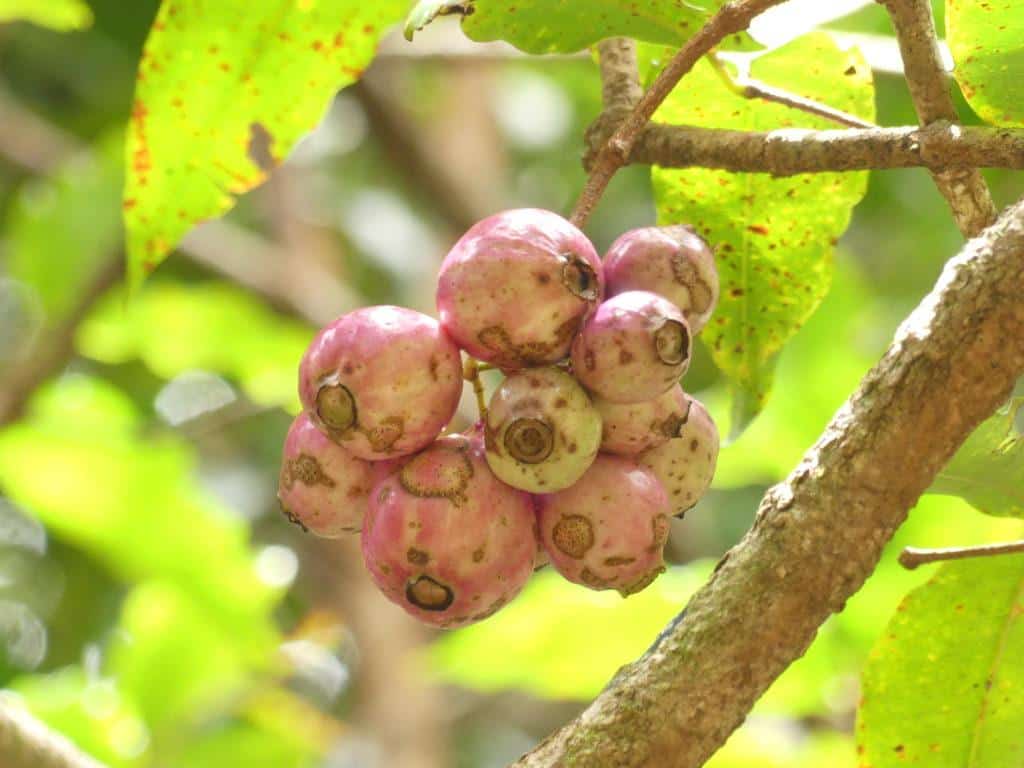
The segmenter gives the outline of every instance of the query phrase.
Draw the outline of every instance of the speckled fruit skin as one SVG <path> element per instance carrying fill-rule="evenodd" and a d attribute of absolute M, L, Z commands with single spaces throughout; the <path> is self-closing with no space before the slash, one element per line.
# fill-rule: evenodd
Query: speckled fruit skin
<path fill-rule="evenodd" d="M 573 337 L 586 315 L 602 300 L 605 291 L 601 263 L 590 241 L 580 230 L 559 215 L 541 209 L 519 209 L 502 212 L 478 222 L 451 248 L 440 269 L 436 302 L 442 325 L 460 347 L 476 358 L 510 371 L 558 362 L 567 355 Z"/>
<path fill-rule="evenodd" d="M 678 306 L 688 321 L 692 333 L 697 334 L 703 329 L 715 308 L 719 294 L 719 281 L 713 253 L 705 241 L 689 228 L 684 226 L 636 228 L 623 234 L 610 247 L 603 262 L 608 294 L 613 295 L 633 290 L 645 290 L 661 295 Z"/>
<path fill-rule="evenodd" d="M 588 395 L 572 376 L 556 366 L 523 371 L 509 375 L 493 394 L 487 409 L 486 426 L 486 456 L 491 469 L 500 479 L 516 488 L 535 493 L 548 493 L 566 488 L 578 480 L 592 463 L 599 449 L 601 434 L 601 420 Z"/>
<path fill-rule="evenodd" d="M 666 492 L 654 475 L 631 459 L 601 453 L 580 481 L 567 490 L 540 497 L 539 518 L 542 541 L 554 568 L 568 580 L 595 589 L 616 589 L 625 597 L 646 588 L 664 569 L 663 552 L 669 529 L 669 504 Z"/>
<path fill-rule="evenodd" d="M 370 491 L 378 475 L 377 465 L 355 457 L 331 441 L 313 425 L 308 415 L 304 413 L 294 419 L 285 439 L 279 483 L 278 496 L 282 509 L 289 520 L 320 537 L 333 538 L 360 531 L 367 508 Z"/>
<path fill-rule="evenodd" d="M 693 507 L 705 493 L 710 485 L 715 471 L 720 442 L 717 427 L 700 400 L 690 397 L 691 402 L 688 420 L 680 436 L 637 456 L 638 462 L 652 471 L 667 491 L 674 515 L 680 516 Z"/>
<path fill-rule="evenodd" d="M 463 384 L 461 359 L 458 349 L 435 320 L 419 312 L 392 306 L 375 306 L 348 312 L 323 329 L 310 344 L 300 365 L 299 395 L 318 427 L 355 456 L 369 460 L 382 460 L 412 453 L 431 443 L 449 422 L 459 402 Z"/>
<path fill-rule="evenodd" d="M 603 425 L 601 450 L 619 455 L 632 456 L 653 448 L 681 435 L 687 420 L 691 401 L 684 393 L 681 386 L 677 384 L 656 399 L 634 404 L 615 404 L 601 398 L 593 398 L 594 404 L 601 416 Z"/>
<path fill-rule="evenodd" d="M 647 291 L 630 291 L 613 297 L 601 304 L 593 315 L 588 318 L 572 345 L 571 358 L 575 375 L 584 386 L 594 394 L 614 403 L 627 404 L 653 400 L 675 385 L 688 368 L 692 341 L 688 326 L 680 310 L 666 299 Z"/>
<path fill-rule="evenodd" d="M 489 617 L 517 595 L 533 571 L 537 549 L 535 506 L 529 495 L 503 484 L 491 472 L 485 460 L 481 436 L 449 435 L 439 439 L 373 488 L 361 542 L 365 564 L 378 588 L 392 601 L 423 622 L 444 628 L 463 627 Z"/>

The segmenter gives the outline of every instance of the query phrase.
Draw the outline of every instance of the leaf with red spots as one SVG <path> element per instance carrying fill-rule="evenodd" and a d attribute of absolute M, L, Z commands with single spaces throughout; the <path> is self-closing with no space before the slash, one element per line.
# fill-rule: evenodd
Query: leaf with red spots
<path fill-rule="evenodd" d="M 955 63 L 954 76 L 967 100 L 980 117 L 991 124 L 1024 126 L 1024 5 L 1018 0 L 946 0 L 946 20 L 948 41 Z"/>
<path fill-rule="evenodd" d="M 827 173 L 774 178 L 766 174 L 738 174 L 706 169 L 674 170 L 655 168 L 652 174 L 659 224 L 692 224 L 714 247 L 722 286 L 719 305 L 702 335 L 715 363 L 731 380 L 734 392 L 732 434 L 736 434 L 762 409 L 770 389 L 775 356 L 820 304 L 829 287 L 833 270 L 832 253 L 835 241 L 848 225 L 852 209 L 866 192 L 867 173 Z M 857 51 L 841 49 L 827 33 L 813 33 L 754 60 L 750 76 L 869 120 L 875 115 L 871 71 Z M 713 69 L 702 61 L 673 92 L 654 118 L 660 122 L 757 131 L 790 128 L 836 128 L 828 121 L 784 106 L 743 98 L 726 89 Z"/>
<path fill-rule="evenodd" d="M 0 0 L 0 23 L 23 20 L 59 31 L 68 31 L 82 29 L 90 26 L 93 19 L 92 13 L 88 5 L 81 0 Z"/>
<path fill-rule="evenodd" d="M 573 52 L 581 50 L 607 37 L 626 36 L 663 45 L 680 46 L 696 33 L 725 2 L 721 0 L 710 0 L 698 4 L 682 0 L 650 0 L 644 3 L 633 0 L 421 0 L 407 17 L 405 31 L 408 40 L 438 16 L 461 15 L 463 31 L 472 39 L 479 42 L 503 40 L 528 53 L 537 54 Z M 726 48 L 745 49 L 758 48 L 746 34 L 732 36 L 722 45 Z"/>
<path fill-rule="evenodd" d="M 400 19 L 408 4 L 403 0 L 380 0 L 370 3 L 347 0 L 276 0 L 254 3 L 243 0 L 164 0 L 148 37 L 139 66 L 127 148 L 127 178 L 124 203 L 130 279 L 135 285 L 158 265 L 194 223 L 226 213 L 239 195 L 264 182 L 268 172 L 286 156 L 298 139 L 318 122 L 336 90 L 354 82 L 371 60 L 383 30 Z"/>
<path fill-rule="evenodd" d="M 932 580 L 907 595 L 873 649 L 862 675 L 862 698 L 858 711 L 857 734 L 860 764 L 877 768 L 918 765 L 930 768 L 1005 768 L 1024 765 L 1024 698 L 1019 694 L 1024 681 L 1024 554 L 952 562 L 940 568 Z"/>

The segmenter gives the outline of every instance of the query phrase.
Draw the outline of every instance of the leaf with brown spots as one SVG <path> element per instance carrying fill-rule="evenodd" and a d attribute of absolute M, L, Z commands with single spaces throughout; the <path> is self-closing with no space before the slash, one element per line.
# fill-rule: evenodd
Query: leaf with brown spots
<path fill-rule="evenodd" d="M 940 568 L 932 580 L 907 595 L 873 649 L 863 673 L 862 698 L 858 713 L 857 734 L 862 764 L 878 768 L 913 765 L 935 768 L 1001 768 L 1024 765 L 1024 698 L 1020 693 L 1024 680 L 1024 554 L 952 562 Z"/>
<path fill-rule="evenodd" d="M 1018 0 L 946 0 L 946 21 L 949 46 L 955 62 L 953 74 L 970 106 L 986 121 L 993 124 L 1024 126 L 1024 5 Z"/>
<path fill-rule="evenodd" d="M 629 0 L 421 0 L 406 18 L 405 34 L 408 40 L 439 16 L 461 16 L 463 31 L 472 39 L 480 42 L 504 40 L 528 53 L 538 54 L 576 52 L 610 36 L 626 36 L 649 42 L 676 46 L 683 45 L 724 4 L 724 0 L 708 0 L 699 4 L 680 0 L 651 0 L 641 3 Z M 754 50 L 759 47 L 745 34 L 732 36 L 723 43 L 725 48 Z"/>
<path fill-rule="evenodd" d="M 164 0 L 152 27 L 140 61 L 128 135 L 127 168 L 124 208 L 130 283 L 136 285 L 161 262 L 195 223 L 224 214 L 234 205 L 236 198 L 264 181 L 268 172 L 285 158 L 299 138 L 317 123 L 335 92 L 357 80 L 373 56 L 383 30 L 400 20 L 407 4 L 402 0 L 380 0 L 370 3 L 347 0 L 275 0 L 255 4 L 241 0 L 221 0 L 213 4 L 196 0 Z"/>
<path fill-rule="evenodd" d="M 852 209 L 866 192 L 866 173 L 827 173 L 778 178 L 763 174 L 737 174 L 705 169 L 672 170 L 655 168 L 652 172 L 659 224 L 691 224 L 715 249 L 721 284 L 720 303 L 702 335 L 717 366 L 730 378 L 734 391 L 732 432 L 736 434 L 762 409 L 770 387 L 775 356 L 820 304 L 831 284 L 833 242 L 848 226 Z M 816 99 L 871 121 L 875 113 L 871 71 L 857 51 L 841 49 L 828 34 L 816 32 L 754 60 L 751 75 L 767 83 Z M 742 98 L 728 91 L 710 66 L 701 62 L 673 92 L 655 116 L 660 122 L 748 130 L 836 127 L 824 120 L 780 105 Z M 845 74 L 852 65 L 856 75 Z M 655 55 L 648 46 L 645 55 Z"/>

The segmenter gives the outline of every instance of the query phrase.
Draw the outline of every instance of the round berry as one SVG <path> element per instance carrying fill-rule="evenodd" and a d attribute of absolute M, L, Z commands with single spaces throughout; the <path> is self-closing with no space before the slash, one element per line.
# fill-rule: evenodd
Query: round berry
<path fill-rule="evenodd" d="M 691 350 L 691 338 L 689 328 L 679 309 L 669 301 L 655 294 L 644 291 L 630 291 L 613 297 L 602 303 L 593 315 L 588 318 L 572 346 L 572 361 L 574 373 L 583 385 L 593 393 L 613 403 L 637 403 L 655 399 L 675 385 L 688 368 Z"/>
<path fill-rule="evenodd" d="M 641 467 L 632 459 L 601 454 L 577 484 L 560 492 L 540 497 L 539 518 L 542 541 L 554 568 L 568 580 L 596 589 L 615 589 L 626 597 L 645 588 L 664 570 L 663 551 L 669 529 L 669 504 L 665 490 L 651 472 Z"/>
<path fill-rule="evenodd" d="M 346 532 L 359 532 L 367 509 L 369 494 L 376 477 L 375 465 L 355 457 L 331 441 L 313 425 L 307 414 L 300 414 L 292 423 L 285 440 L 279 482 L 278 497 L 283 511 L 292 522 L 321 537 L 334 538 Z"/>
<path fill-rule="evenodd" d="M 671 439 L 680 436 L 688 418 L 690 403 L 681 386 L 677 384 L 654 400 L 631 404 L 616 404 L 600 398 L 593 398 L 594 404 L 601 416 L 603 425 L 601 450 L 620 455 L 632 456 L 660 445 Z"/>
<path fill-rule="evenodd" d="M 674 515 L 680 516 L 693 507 L 704 494 L 710 485 L 715 471 L 719 448 L 719 435 L 716 425 L 700 400 L 690 397 L 689 417 L 679 436 L 637 456 L 638 462 L 652 471 L 667 491 Z"/>
<path fill-rule="evenodd" d="M 626 232 L 613 243 L 603 260 L 608 293 L 612 295 L 634 290 L 646 290 L 660 295 L 677 305 L 686 319 L 693 334 L 699 333 L 713 313 L 719 294 L 719 281 L 713 253 L 705 241 L 687 226 L 639 228 Z"/>
<path fill-rule="evenodd" d="M 432 444 L 374 487 L 361 539 L 364 562 L 376 584 L 388 598 L 419 620 L 445 629 L 463 626 L 485 619 L 510 601 L 524 586 L 534 568 L 537 547 L 535 507 L 531 496 L 501 483 L 487 467 L 480 435 L 446 435 Z"/>
<path fill-rule="evenodd" d="M 571 342 L 584 318 L 603 297 L 603 277 L 600 261 L 590 241 L 579 229 L 557 214 L 539 209 L 518 209 L 500 213 L 478 222 L 456 243 L 443 262 L 438 281 L 437 306 L 442 325 L 459 346 L 473 356 L 507 370 L 546 365 L 563 359 L 568 353 Z"/>
<path fill-rule="evenodd" d="M 592 463 L 599 449 L 601 434 L 601 420 L 589 397 L 572 376 L 556 367 L 527 370 L 509 375 L 494 393 L 488 406 L 486 420 L 486 458 L 493 472 L 505 482 L 517 488 L 535 493 L 546 493 L 566 488 L 578 480 Z"/>
<path fill-rule="evenodd" d="M 434 319 L 415 311 L 393 306 L 374 306 L 345 314 L 323 329 L 308 347 L 300 366 L 300 398 L 318 426 L 353 455 L 371 461 L 411 454 L 432 442 L 452 418 L 462 393 L 462 366 L 459 351 Z"/>

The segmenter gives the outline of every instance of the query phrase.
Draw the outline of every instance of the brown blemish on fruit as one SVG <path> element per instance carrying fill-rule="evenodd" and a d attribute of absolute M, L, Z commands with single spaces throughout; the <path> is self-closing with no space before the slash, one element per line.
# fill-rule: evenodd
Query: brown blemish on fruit
<path fill-rule="evenodd" d="M 385 575 L 389 575 L 391 571 L 390 566 L 384 563 L 379 565 L 381 572 Z"/>
<path fill-rule="evenodd" d="M 380 425 L 372 429 L 363 431 L 374 452 L 383 453 L 390 452 L 395 444 L 404 434 L 404 419 L 397 416 L 390 416 L 381 421 Z"/>
<path fill-rule="evenodd" d="M 431 356 L 429 363 L 429 369 L 430 375 L 433 381 L 438 382 L 438 362 L 436 356 Z"/>
<path fill-rule="evenodd" d="M 301 528 L 304 532 L 308 533 L 310 531 L 300 518 L 296 515 L 279 500 L 279 504 L 282 512 L 290 522 Z"/>
<path fill-rule="evenodd" d="M 534 276 L 536 280 L 539 285 L 546 285 L 550 283 L 551 279 L 550 275 L 545 272 L 535 272 Z"/>
<path fill-rule="evenodd" d="M 693 263 L 680 251 L 672 257 L 671 266 L 675 281 L 687 289 L 690 299 L 690 309 L 697 314 L 703 313 L 710 308 L 713 298 L 713 294 L 709 285 L 702 279 Z"/>
<path fill-rule="evenodd" d="M 624 348 L 620 348 L 619 359 L 619 363 L 622 365 L 626 365 L 634 360 L 634 355 Z"/>
<path fill-rule="evenodd" d="M 413 605 L 426 611 L 439 612 L 448 609 L 454 600 L 454 594 L 451 588 L 426 575 L 421 575 L 414 580 L 407 583 L 405 595 L 407 600 Z"/>
<path fill-rule="evenodd" d="M 619 589 L 620 593 L 624 598 L 643 590 L 648 586 L 662 573 L 666 570 L 664 566 L 659 566 L 644 574 L 637 580 Z"/>
<path fill-rule="evenodd" d="M 675 413 L 667 415 L 662 421 L 655 420 L 651 425 L 651 431 L 656 434 L 669 438 L 675 438 L 680 437 L 683 428 L 687 422 L 687 418 L 688 414 L 682 414 Z"/>
<path fill-rule="evenodd" d="M 593 371 L 595 368 L 595 357 L 593 349 L 587 348 L 584 354 L 584 364 L 585 368 L 589 371 Z"/>
<path fill-rule="evenodd" d="M 472 559 L 474 563 L 478 563 L 482 561 L 485 555 L 485 550 L 483 545 L 472 553 Z"/>
<path fill-rule="evenodd" d="M 667 540 L 670 528 L 669 519 L 663 515 L 658 515 L 652 519 L 652 544 L 647 550 L 652 552 L 664 546 Z"/>
<path fill-rule="evenodd" d="M 554 446 L 554 432 L 551 426 L 546 420 L 538 418 L 517 418 L 505 429 L 504 446 L 511 456 L 522 463 L 535 464 L 542 462 L 552 453 Z"/>
<path fill-rule="evenodd" d="M 555 400 L 554 405 L 555 408 L 560 409 L 567 407 L 568 401 L 564 397 L 560 397 Z"/>
<path fill-rule="evenodd" d="M 557 549 L 572 558 L 581 559 L 594 544 L 594 535 L 592 523 L 585 517 L 581 515 L 565 515 L 555 525 L 552 531 L 552 540 Z"/>
<path fill-rule="evenodd" d="M 389 500 L 392 493 L 392 489 L 390 485 L 384 485 L 378 493 L 377 500 L 378 504 L 385 504 Z"/>
<path fill-rule="evenodd" d="M 561 282 L 573 295 L 588 302 L 595 301 L 599 298 L 600 286 L 597 274 L 587 261 L 574 253 L 570 252 L 558 255 L 562 263 L 561 274 Z"/>
<path fill-rule="evenodd" d="M 656 355 L 664 364 L 674 366 L 682 364 L 688 358 L 690 342 L 688 329 L 684 323 L 674 320 L 666 319 L 655 331 L 653 335 Z"/>
<path fill-rule="evenodd" d="M 413 547 L 410 547 L 407 552 L 407 559 L 409 563 L 419 566 L 426 566 L 430 559 L 429 554 Z"/>
<path fill-rule="evenodd" d="M 696 439 L 692 439 L 690 443 L 690 448 L 691 452 L 696 452 L 699 448 L 699 441 Z"/>
<path fill-rule="evenodd" d="M 358 485 L 350 486 L 346 493 L 347 498 L 352 499 L 357 499 L 368 494 L 370 489 L 366 487 Z"/>
<path fill-rule="evenodd" d="M 513 342 L 505 328 L 501 326 L 490 326 L 480 331 L 477 337 L 479 342 L 493 354 L 498 365 L 519 366 L 536 366 L 546 364 L 559 355 L 575 335 L 581 321 L 581 316 L 574 316 L 561 323 L 555 330 L 554 337 L 549 341 L 530 341 L 517 344 Z"/>
<path fill-rule="evenodd" d="M 493 615 L 504 606 L 506 602 L 506 598 L 503 596 L 498 598 L 487 608 L 485 610 L 470 617 L 470 621 L 480 621 Z"/>
<path fill-rule="evenodd" d="M 349 389 L 343 385 L 336 382 L 326 381 L 320 387 L 316 396 L 316 414 L 319 419 L 331 432 L 343 434 L 352 429 L 357 423 L 357 408 L 355 399 Z"/>
<path fill-rule="evenodd" d="M 466 491 L 474 472 L 468 453 L 468 442 L 460 445 L 436 445 L 428 451 L 417 455 L 404 466 L 398 474 L 399 482 L 406 491 L 415 496 L 422 498 L 446 498 L 456 506 L 460 506 L 467 501 Z M 437 466 L 435 472 L 420 472 L 420 468 L 425 464 Z M 427 475 L 428 482 L 417 482 L 417 475 Z M 439 459 L 439 453 L 446 454 L 444 461 Z"/>
<path fill-rule="evenodd" d="M 302 452 L 298 457 L 286 462 L 281 472 L 281 483 L 288 491 L 298 482 L 309 487 L 320 485 L 330 488 L 336 487 L 335 481 L 324 472 L 320 463 L 315 457 Z"/>
<path fill-rule="evenodd" d="M 611 567 L 627 565 L 634 563 L 636 558 L 630 557 L 613 556 L 605 559 L 604 564 Z"/>
<path fill-rule="evenodd" d="M 595 589 L 607 589 L 609 584 L 607 580 L 600 577 L 595 574 L 586 567 L 584 567 L 580 574 L 580 580 L 586 585 Z"/>

